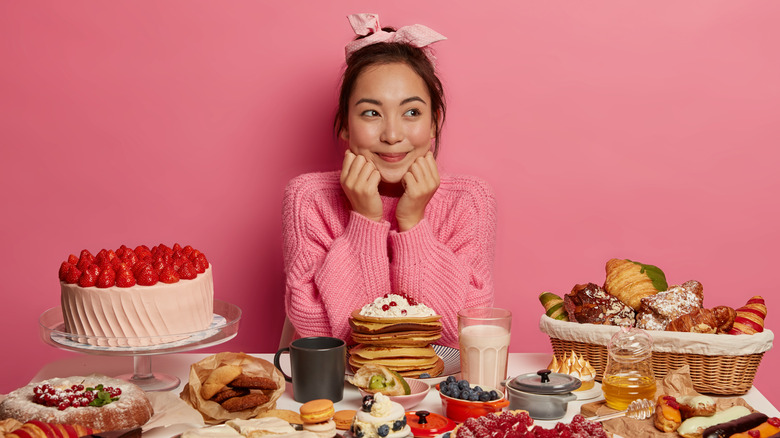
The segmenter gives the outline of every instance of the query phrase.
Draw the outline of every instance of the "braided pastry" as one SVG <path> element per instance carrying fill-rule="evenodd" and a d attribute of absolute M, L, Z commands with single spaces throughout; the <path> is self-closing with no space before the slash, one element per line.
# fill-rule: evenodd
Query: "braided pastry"
<path fill-rule="evenodd" d="M 90 428 L 79 425 L 70 425 L 64 424 L 46 423 L 34 420 L 25 423 L 19 428 L 10 433 L 4 435 L 4 438 L 45 438 L 49 437 L 78 438 L 93 434 L 99 432 Z"/>

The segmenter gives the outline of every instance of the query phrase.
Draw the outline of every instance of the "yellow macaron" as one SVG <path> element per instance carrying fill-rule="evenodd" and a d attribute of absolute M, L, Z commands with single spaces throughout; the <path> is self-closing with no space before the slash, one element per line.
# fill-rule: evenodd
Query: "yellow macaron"
<path fill-rule="evenodd" d="M 300 415 L 303 423 L 311 424 L 324 422 L 330 420 L 333 416 L 335 412 L 334 406 L 332 401 L 327 399 L 317 399 L 304 403 L 300 408 Z"/>

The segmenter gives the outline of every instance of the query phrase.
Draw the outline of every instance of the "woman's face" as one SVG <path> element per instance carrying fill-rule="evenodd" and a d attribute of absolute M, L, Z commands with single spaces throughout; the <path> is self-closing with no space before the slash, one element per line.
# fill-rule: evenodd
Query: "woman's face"
<path fill-rule="evenodd" d="M 349 149 L 355 154 L 362 155 L 379 170 L 383 182 L 393 184 L 401 182 L 403 176 L 416 159 L 425 155 L 431 148 L 431 143 L 436 134 L 431 112 L 430 97 L 424 82 L 410 67 L 402 63 L 393 63 L 367 67 L 358 77 L 349 100 L 348 114 L 346 128 L 341 131 L 341 138 L 348 142 Z"/>

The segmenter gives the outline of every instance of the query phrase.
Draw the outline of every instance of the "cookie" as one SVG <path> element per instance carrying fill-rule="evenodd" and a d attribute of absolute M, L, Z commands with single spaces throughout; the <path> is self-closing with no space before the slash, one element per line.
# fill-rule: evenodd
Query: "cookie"
<path fill-rule="evenodd" d="M 218 392 L 225 388 L 228 384 L 242 373 L 242 370 L 240 366 L 228 365 L 223 365 L 213 370 L 204 382 L 201 388 L 201 394 L 203 398 L 207 400 L 214 396 Z"/>
<path fill-rule="evenodd" d="M 301 425 L 303 422 L 299 413 L 291 410 L 283 409 L 272 409 L 258 415 L 257 418 L 264 417 L 276 417 L 288 422 L 288 423 Z"/>
<path fill-rule="evenodd" d="M 300 408 L 300 414 L 304 424 L 312 424 L 325 422 L 331 419 L 335 412 L 334 406 L 332 401 L 327 399 L 316 399 L 303 404 Z"/>
<path fill-rule="evenodd" d="M 270 378 L 265 377 L 249 376 L 242 374 L 229 383 L 229 386 L 236 388 L 241 388 L 265 390 L 273 390 L 277 389 L 277 384 Z"/>
<path fill-rule="evenodd" d="M 221 403 L 221 406 L 229 412 L 236 412 L 248 409 L 251 409 L 269 402 L 269 398 L 265 394 L 259 393 L 250 393 L 248 395 L 230 398 Z"/>
<path fill-rule="evenodd" d="M 230 398 L 247 395 L 250 393 L 249 389 L 241 388 L 233 388 L 227 387 L 220 391 L 213 396 L 210 400 L 220 404 Z"/>
<path fill-rule="evenodd" d="M 336 428 L 340 430 L 349 430 L 356 412 L 355 410 L 351 410 L 343 410 L 337 411 L 334 415 L 333 420 L 336 424 Z"/>

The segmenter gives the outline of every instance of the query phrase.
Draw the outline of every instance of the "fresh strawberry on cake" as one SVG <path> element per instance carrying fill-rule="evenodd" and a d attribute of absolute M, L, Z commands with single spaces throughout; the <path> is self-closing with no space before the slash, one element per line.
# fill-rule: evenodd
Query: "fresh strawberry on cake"
<path fill-rule="evenodd" d="M 150 248 L 143 244 L 133 249 L 123 245 L 115 250 L 102 249 L 94 255 L 84 248 L 78 257 L 72 254 L 60 265 L 61 304 L 66 332 L 87 336 L 78 341 L 96 345 L 129 346 L 151 345 L 169 342 L 181 338 L 174 336 L 203 330 L 209 327 L 213 318 L 213 290 L 212 267 L 203 253 L 189 245 L 183 247 L 177 243 L 171 247 L 161 244 Z"/>

